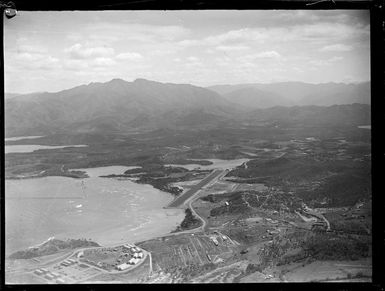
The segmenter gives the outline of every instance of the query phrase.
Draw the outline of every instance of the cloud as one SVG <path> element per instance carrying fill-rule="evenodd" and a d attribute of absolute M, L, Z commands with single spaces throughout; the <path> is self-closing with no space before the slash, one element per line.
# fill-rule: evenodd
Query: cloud
<path fill-rule="evenodd" d="M 179 46 L 184 47 L 188 47 L 195 46 L 201 44 L 201 42 L 199 40 L 195 39 L 186 39 L 181 41 L 180 41 L 176 43 Z"/>
<path fill-rule="evenodd" d="M 266 51 L 258 53 L 257 53 L 244 56 L 243 58 L 247 60 L 258 59 L 278 59 L 282 57 L 278 52 L 274 51 Z"/>
<path fill-rule="evenodd" d="M 230 43 L 236 41 L 245 41 L 253 39 L 254 41 L 258 37 L 258 33 L 261 37 L 266 37 L 265 35 L 261 34 L 258 30 L 254 29 L 247 28 L 243 28 L 241 29 L 235 30 L 231 30 L 227 32 L 220 34 L 208 37 L 203 40 L 205 44 L 212 45 L 220 45 L 226 43 Z"/>
<path fill-rule="evenodd" d="M 33 45 L 27 44 L 29 45 L 22 45 L 18 46 L 17 51 L 19 53 L 30 53 L 39 54 L 47 52 L 47 48 L 41 46 Z"/>
<path fill-rule="evenodd" d="M 353 47 L 348 45 L 342 44 L 334 44 L 332 45 L 328 45 L 321 48 L 320 51 L 328 51 L 341 52 L 350 51 L 354 48 Z"/>
<path fill-rule="evenodd" d="M 49 55 L 45 55 L 38 53 L 30 53 L 25 52 L 21 53 L 15 53 L 14 57 L 16 61 L 16 65 L 18 68 L 22 68 L 30 70 L 49 70 L 62 68 L 59 59 L 51 56 Z"/>
<path fill-rule="evenodd" d="M 200 61 L 200 59 L 194 56 L 190 56 L 185 59 L 188 61 L 183 64 L 188 67 L 193 67 L 197 68 L 197 67 L 201 68 L 205 65 Z"/>
<path fill-rule="evenodd" d="M 310 64 L 318 67 L 329 66 L 343 59 L 343 57 L 338 56 L 334 56 L 334 57 L 324 60 L 313 60 L 309 61 L 309 65 Z"/>
<path fill-rule="evenodd" d="M 250 49 L 250 47 L 245 45 L 220 45 L 216 47 L 217 50 L 226 51 L 244 51 Z"/>
<path fill-rule="evenodd" d="M 144 57 L 140 54 L 135 52 L 128 52 L 124 53 L 121 53 L 116 56 L 116 59 L 121 60 L 138 60 L 143 58 Z"/>
<path fill-rule="evenodd" d="M 20 53 L 16 54 L 16 59 L 20 61 L 27 62 L 31 62 L 43 59 L 45 55 L 32 53 L 25 52 Z"/>
<path fill-rule="evenodd" d="M 363 19 L 362 12 L 340 11 L 299 11 L 219 11 L 193 12 L 151 12 L 139 11 L 130 13 L 122 12 L 105 12 L 54 13 L 43 22 L 53 25 L 39 25 L 40 33 L 33 29 L 46 14 L 28 19 L 23 24 L 25 28 L 13 33 L 15 27 L 9 26 L 5 28 L 9 33 L 5 33 L 6 72 L 12 71 L 12 77 L 22 90 L 27 90 L 26 79 L 33 75 L 46 77 L 56 81 L 43 85 L 58 88 L 63 84 L 68 87 L 72 83 L 88 82 L 111 73 L 116 77 L 135 79 L 140 76 L 154 77 L 174 82 L 230 83 L 267 80 L 273 78 L 285 78 L 306 81 L 321 81 L 329 79 L 340 79 L 349 73 L 354 72 L 354 77 L 358 79 L 369 72 L 369 15 Z M 342 52 L 355 51 L 354 58 L 341 60 Z M 64 21 L 51 22 L 53 18 L 57 19 L 65 14 Z M 42 71 L 61 67 L 62 70 Z M 39 86 L 33 83 L 33 88 Z"/>
<path fill-rule="evenodd" d="M 192 56 L 191 56 L 186 59 L 191 62 L 196 62 L 200 60 L 196 57 Z"/>
<path fill-rule="evenodd" d="M 113 48 L 104 46 L 105 47 L 86 47 L 81 44 L 78 43 L 65 50 L 68 54 L 69 53 L 71 58 L 76 59 L 96 58 L 97 57 L 108 57 L 113 55 L 114 54 L 114 50 Z"/>
<path fill-rule="evenodd" d="M 264 51 L 266 52 L 259 53 L 254 56 L 257 58 L 280 58 L 281 56 L 278 52 L 274 51 Z"/>
<path fill-rule="evenodd" d="M 83 60 L 73 59 L 68 59 L 70 60 L 65 60 L 63 64 L 63 67 L 68 70 L 72 70 L 77 71 L 81 70 L 86 69 L 89 67 L 87 62 Z"/>
<path fill-rule="evenodd" d="M 71 40 L 72 41 L 79 41 L 83 39 L 84 38 L 82 34 L 74 32 L 72 32 L 67 35 L 67 39 Z"/>
<path fill-rule="evenodd" d="M 350 25 L 339 23 L 315 23 L 317 24 L 312 24 L 300 26 L 296 26 L 291 30 L 292 36 L 297 38 L 300 40 L 325 40 L 329 41 L 334 40 L 348 39 L 361 36 L 362 35 L 369 35 L 369 29 L 365 27 L 357 27 Z"/>
<path fill-rule="evenodd" d="M 49 56 L 40 61 L 38 65 L 38 68 L 45 70 L 49 70 L 58 69 L 62 67 L 60 63 L 59 59 L 56 58 L 51 56 Z"/>
<path fill-rule="evenodd" d="M 339 56 L 335 56 L 327 60 L 330 62 L 333 63 L 339 61 L 343 59 L 344 58 Z"/>
<path fill-rule="evenodd" d="M 337 41 L 365 37 L 369 36 L 370 32 L 369 26 L 356 25 L 343 23 L 321 22 L 317 23 L 309 23 L 301 25 L 297 25 L 270 27 L 247 27 L 235 30 L 231 30 L 215 35 L 211 35 L 201 39 L 186 39 L 176 43 L 182 47 L 205 46 L 215 46 L 223 49 L 227 46 L 228 48 L 232 47 L 253 46 L 269 43 L 296 42 L 315 44 L 327 44 L 333 41 Z"/>
<path fill-rule="evenodd" d="M 99 57 L 98 58 L 92 59 L 69 59 L 64 61 L 63 64 L 64 69 L 74 71 L 90 71 L 97 69 L 101 69 L 113 66 L 117 64 L 117 62 L 113 59 L 111 58 Z"/>
<path fill-rule="evenodd" d="M 156 25 L 137 23 L 127 23 L 121 22 L 117 23 L 105 22 L 99 22 L 90 24 L 83 28 L 91 36 L 88 38 L 93 38 L 100 39 L 101 36 L 109 36 L 104 38 L 104 40 L 112 42 L 112 41 L 123 40 L 128 41 L 128 40 L 140 42 L 146 42 L 171 41 L 189 35 L 190 29 L 177 25 Z"/>
<path fill-rule="evenodd" d="M 110 58 L 99 57 L 101 58 L 97 58 L 91 62 L 91 65 L 97 67 L 101 67 L 112 66 L 116 64 L 116 61 Z"/>

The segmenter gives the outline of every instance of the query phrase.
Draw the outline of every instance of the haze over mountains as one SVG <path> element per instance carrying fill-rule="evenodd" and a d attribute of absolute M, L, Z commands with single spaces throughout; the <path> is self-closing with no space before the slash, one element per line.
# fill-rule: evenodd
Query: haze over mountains
<path fill-rule="evenodd" d="M 313 84 L 298 82 L 279 82 L 281 83 L 260 84 L 219 85 L 207 87 L 212 90 L 220 94 L 229 101 L 249 107 L 260 108 L 266 108 L 274 106 L 290 106 L 297 105 L 301 106 L 308 105 L 331 106 L 331 105 L 360 103 L 363 104 L 370 104 L 370 97 L 371 95 L 369 82 L 365 82 L 354 84 L 335 83 Z"/>
<path fill-rule="evenodd" d="M 296 122 L 311 119 L 315 112 L 322 112 L 317 119 L 324 120 L 326 116 L 335 122 L 342 120 L 360 124 L 365 121 L 370 122 L 370 106 L 357 104 L 353 106 L 333 106 L 329 109 L 313 106 L 285 108 L 281 106 L 306 105 L 312 104 L 323 105 L 361 103 L 368 103 L 370 99 L 369 82 L 355 85 L 337 84 L 324 84 L 316 85 L 301 83 L 290 83 L 213 86 L 208 89 L 187 84 L 179 84 L 163 83 L 141 79 L 129 82 L 117 78 L 105 83 L 92 83 L 54 93 L 37 93 L 15 96 L 5 99 L 5 128 L 7 136 L 47 134 L 60 131 L 75 132 L 123 132 L 129 129 L 138 128 L 189 127 L 203 128 L 209 126 L 219 126 L 227 123 L 268 120 L 292 121 Z M 262 108 L 273 107 L 269 109 Z"/>
<path fill-rule="evenodd" d="M 6 118 L 6 130 L 7 134 L 17 133 L 38 132 L 42 133 L 63 130 L 83 132 L 110 130 L 114 131 L 144 126 L 155 127 L 166 125 L 186 125 L 207 122 L 230 117 L 234 112 L 234 105 L 224 99 L 218 94 L 207 89 L 186 84 L 166 84 L 142 79 L 138 79 L 131 83 L 120 79 L 114 79 L 105 83 L 91 83 L 55 93 L 49 93 L 22 95 L 6 100 L 5 104 Z"/>

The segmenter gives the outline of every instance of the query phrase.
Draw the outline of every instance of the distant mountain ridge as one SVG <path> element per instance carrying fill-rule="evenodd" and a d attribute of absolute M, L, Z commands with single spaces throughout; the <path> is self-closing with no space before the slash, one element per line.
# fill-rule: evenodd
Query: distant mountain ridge
<path fill-rule="evenodd" d="M 334 105 L 325 107 L 312 105 L 304 106 L 296 106 L 288 107 L 278 106 L 265 109 L 257 109 L 248 113 L 244 118 L 252 122 L 265 121 L 283 126 L 299 126 L 303 127 L 332 126 L 357 126 L 371 123 L 370 105 L 364 104 L 353 103 L 355 104 Z"/>
<path fill-rule="evenodd" d="M 334 83 L 312 84 L 300 82 L 279 82 L 281 83 L 262 84 L 256 83 L 232 85 L 219 85 L 206 87 L 220 94 L 225 98 L 230 101 L 241 105 L 245 105 L 245 100 L 249 100 L 256 99 L 248 106 L 255 105 L 254 108 L 264 108 L 271 107 L 271 104 L 278 105 L 284 105 L 288 104 L 301 106 L 308 105 L 313 105 L 326 106 L 357 103 L 366 104 L 370 104 L 370 98 L 371 94 L 369 81 L 355 84 Z M 287 104 L 278 104 L 283 102 Z"/>
<path fill-rule="evenodd" d="M 60 132 L 81 133 L 100 132 L 104 133 L 122 132 L 132 129 L 183 128 L 192 128 L 203 129 L 209 127 L 217 127 L 226 124 L 238 125 L 249 120 L 278 120 L 282 122 L 291 123 L 314 122 L 322 125 L 327 117 L 335 124 L 340 123 L 370 121 L 370 106 L 348 105 L 342 105 L 327 107 L 312 106 L 300 107 L 282 107 L 295 105 L 293 99 L 283 97 L 274 91 L 266 93 L 262 90 L 253 87 L 239 88 L 222 96 L 212 90 L 188 84 L 181 84 L 163 83 L 141 79 L 130 82 L 119 79 L 115 79 L 104 83 L 92 83 L 53 93 L 36 93 L 16 96 L 5 100 L 5 132 L 7 137 L 29 135 L 44 135 Z M 331 89 L 327 86 L 322 92 L 331 92 L 343 100 L 345 96 L 342 91 Z M 315 94 L 313 98 L 318 99 L 317 91 L 307 91 Z M 223 92 L 222 87 L 216 87 L 217 91 Z M 351 90 L 359 92 L 354 85 Z M 366 92 L 366 87 L 362 86 L 362 91 Z M 299 101 L 303 96 L 295 96 Z M 362 115 L 354 118 L 354 114 Z M 224 87 L 225 91 L 231 87 Z"/>
<path fill-rule="evenodd" d="M 117 131 L 132 127 L 157 127 L 161 125 L 189 125 L 189 121 L 184 119 L 184 116 L 190 116 L 190 123 L 195 125 L 204 124 L 207 117 L 211 120 L 227 118 L 239 110 L 238 106 L 227 101 L 217 93 L 204 88 L 186 84 L 180 84 L 162 83 L 140 79 L 130 82 L 118 78 L 105 83 L 92 83 L 53 93 L 30 94 L 18 96 L 5 101 L 6 111 L 5 120 L 5 127 L 7 135 L 22 134 L 53 132 L 60 130 L 83 132 L 102 131 L 106 130 Z M 198 120 L 191 120 L 193 113 L 199 116 Z"/>
<path fill-rule="evenodd" d="M 5 93 L 4 96 L 5 99 L 8 99 L 13 98 L 22 94 L 17 93 Z"/>
<path fill-rule="evenodd" d="M 221 95 L 230 102 L 236 103 L 242 106 L 250 108 L 267 108 L 277 106 L 291 106 L 295 104 L 294 102 L 273 92 L 263 91 L 259 89 L 252 87 L 248 87 L 240 89 L 226 93 Z"/>

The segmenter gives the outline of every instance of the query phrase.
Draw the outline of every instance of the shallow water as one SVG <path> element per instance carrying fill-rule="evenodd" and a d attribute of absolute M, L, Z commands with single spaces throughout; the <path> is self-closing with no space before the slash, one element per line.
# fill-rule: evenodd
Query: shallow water
<path fill-rule="evenodd" d="M 36 139 L 44 136 L 21 136 L 17 137 L 5 138 L 5 141 L 14 141 L 26 139 Z"/>
<path fill-rule="evenodd" d="M 112 174 L 120 174 L 131 167 L 114 166 L 88 169 L 77 169 L 86 171 L 90 178 L 76 179 L 65 177 L 46 177 L 34 179 L 12 180 L 5 180 L 6 254 L 40 243 L 50 237 L 61 238 L 90 238 L 103 245 L 114 244 L 124 242 L 133 242 L 157 236 L 172 231 L 183 219 L 184 215 L 182 210 L 176 209 L 162 209 L 173 199 L 172 195 L 158 190 L 149 185 L 137 184 L 131 181 L 97 177 L 101 175 Z"/>
<path fill-rule="evenodd" d="M 126 167 L 128 166 L 105 166 L 105 167 L 85 168 L 72 169 L 70 170 L 82 171 L 86 172 L 89 177 L 96 177 L 110 175 L 114 174 L 117 175 L 122 174 L 126 171 L 130 169 L 141 168 L 137 166 Z"/>
<path fill-rule="evenodd" d="M 77 147 L 88 147 L 88 145 L 72 145 L 56 146 L 36 145 L 5 145 L 5 153 L 28 153 L 33 152 L 40 149 L 46 150 L 44 149 L 56 149 L 60 148 Z"/>

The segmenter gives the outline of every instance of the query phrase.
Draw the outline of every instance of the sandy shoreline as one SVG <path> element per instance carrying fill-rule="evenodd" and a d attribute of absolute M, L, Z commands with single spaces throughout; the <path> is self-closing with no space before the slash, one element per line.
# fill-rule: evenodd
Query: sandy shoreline
<path fill-rule="evenodd" d="M 79 215 L 83 216 L 81 221 L 79 216 L 68 216 L 69 221 L 63 215 L 63 221 L 58 221 L 70 225 L 58 231 L 53 223 L 50 233 L 42 233 L 41 242 L 52 236 L 58 239 L 67 239 L 88 238 L 104 246 L 118 245 L 124 243 L 135 243 L 167 235 L 174 231 L 183 220 L 185 216 L 183 209 L 167 209 L 163 208 L 175 198 L 172 194 L 158 190 L 149 185 L 142 185 L 127 181 L 115 183 L 113 179 L 99 178 L 99 176 L 109 174 L 119 174 L 129 169 L 138 167 L 116 166 L 85 168 L 76 170 L 85 171 L 90 178 L 84 179 L 84 183 L 79 181 L 63 180 L 59 177 L 53 178 L 47 177 L 42 189 L 44 193 L 57 190 L 51 188 L 58 184 L 62 188 L 67 184 L 68 190 L 63 192 L 77 193 L 81 196 L 81 188 L 91 193 L 98 191 L 100 196 L 90 195 L 85 197 L 82 210 Z M 211 167 L 232 168 L 241 164 L 249 159 L 229 160 L 214 160 Z M 24 188 L 34 189 L 40 192 L 41 184 L 31 188 L 27 184 Z M 31 225 L 26 225 L 30 235 L 36 235 L 36 231 L 32 233 Z M 124 195 L 119 200 L 115 200 L 116 195 Z M 128 201 L 125 195 L 130 195 L 134 193 Z M 106 199 L 106 195 L 111 195 L 112 200 Z M 28 234 L 24 232 L 23 237 L 28 238 Z M 51 211 L 51 216 L 59 213 Z M 63 207 L 61 205 L 58 210 L 62 211 Z M 38 244 L 35 237 L 34 245 Z M 93 196 L 95 201 L 91 204 Z M 23 183 L 29 183 L 25 179 Z M 33 213 L 30 215 L 39 215 Z"/>
<path fill-rule="evenodd" d="M 133 244 L 163 236 L 170 234 L 178 227 L 185 217 L 183 209 L 164 209 L 168 212 L 166 221 L 161 213 L 157 213 L 152 217 L 148 217 L 149 220 L 139 225 L 128 229 L 126 225 L 118 225 L 114 227 L 103 227 L 99 229 L 83 233 L 81 237 L 78 235 L 58 235 L 53 238 L 61 240 L 72 239 L 89 238 L 93 241 L 104 247 L 108 247 L 128 243 Z M 35 247 L 48 241 L 48 239 L 27 248 Z M 16 251 L 21 251 L 19 250 L 14 250 L 7 253 L 7 256 Z"/>
<path fill-rule="evenodd" d="M 113 246 L 121 244 L 130 243 L 132 244 L 147 240 L 153 239 L 159 237 L 170 234 L 184 219 L 184 211 L 181 216 L 182 210 L 178 209 L 169 209 L 165 211 L 171 212 L 168 214 L 169 221 L 165 222 L 160 219 L 160 215 L 156 215 L 150 218 L 151 220 L 133 228 L 128 229 L 124 226 L 120 226 L 107 230 L 100 230 L 95 232 L 91 235 L 93 239 L 99 244 L 106 247 Z"/>
<path fill-rule="evenodd" d="M 113 166 L 107 167 L 85 169 L 90 178 L 80 180 L 60 177 L 47 177 L 40 179 L 29 179 L 13 181 L 7 181 L 7 188 L 9 197 L 15 196 L 28 199 L 28 203 L 20 199 L 6 199 L 6 255 L 38 245 L 53 236 L 57 239 L 76 239 L 83 238 L 90 239 L 102 245 L 110 245 L 129 242 L 134 243 L 170 233 L 184 220 L 184 209 L 163 209 L 167 204 L 174 199 L 173 195 L 156 189 L 149 185 L 136 184 L 131 181 L 120 181 L 113 179 L 97 177 L 102 174 L 121 173 L 132 167 Z M 79 198 L 75 203 L 68 193 Z M 40 199 L 46 198 L 65 197 L 69 199 Z M 36 195 L 37 199 L 29 199 Z M 82 203 L 81 210 L 77 207 Z M 83 190 L 87 195 L 83 197 Z"/>

